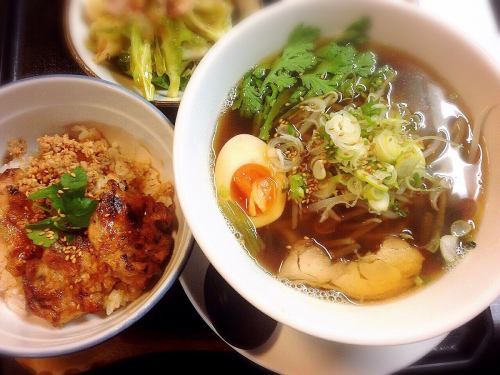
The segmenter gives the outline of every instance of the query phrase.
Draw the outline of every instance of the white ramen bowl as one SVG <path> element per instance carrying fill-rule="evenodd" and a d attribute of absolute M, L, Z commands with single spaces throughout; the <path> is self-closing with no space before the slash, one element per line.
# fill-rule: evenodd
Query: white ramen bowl
<path fill-rule="evenodd" d="M 174 167 L 177 190 L 183 211 L 197 241 L 209 260 L 226 280 L 246 299 L 272 318 L 308 334 L 332 341 L 366 345 L 391 345 L 420 341 L 448 332 L 468 321 L 486 308 L 500 293 L 500 247 L 498 243 L 499 199 L 495 191 L 500 182 L 500 168 L 494 167 L 487 171 L 486 181 L 489 191 L 480 228 L 476 238 L 478 246 L 453 270 L 444 274 L 439 280 L 406 296 L 380 303 L 367 305 L 338 304 L 318 299 L 288 287 L 264 271 L 239 244 L 218 208 L 212 180 L 211 144 L 217 120 L 229 92 L 248 69 L 266 57 L 282 48 L 291 30 L 300 23 L 321 27 L 325 36 L 335 36 L 351 23 L 363 16 L 371 17 L 373 25 L 371 32 L 372 39 L 415 56 L 433 68 L 462 97 L 473 120 L 487 107 L 500 101 L 500 72 L 483 52 L 464 36 L 432 16 L 402 2 L 362 0 L 311 0 L 282 2 L 268 8 L 237 26 L 207 54 L 190 81 L 182 101 L 177 119 L 174 143 Z M 489 117 L 484 133 L 488 152 L 486 156 L 492 166 L 500 164 L 499 110 Z"/>
<path fill-rule="evenodd" d="M 0 156 L 5 154 L 7 140 L 20 137 L 26 139 L 31 150 L 36 150 L 36 138 L 43 135 L 60 133 L 67 129 L 65 125 L 77 122 L 98 122 L 106 125 L 99 128 L 110 141 L 116 141 L 128 155 L 133 158 L 139 144 L 147 149 L 154 159 L 153 164 L 163 179 L 173 181 L 172 158 L 173 127 L 163 114 L 142 98 L 121 87 L 90 78 L 60 75 L 24 80 L 0 88 Z M 90 314 L 61 328 L 55 328 L 37 319 L 23 317 L 13 312 L 0 299 L 0 352 L 18 356 L 50 356 L 75 351 L 94 345 L 115 335 L 140 318 L 158 302 L 175 281 L 185 262 L 191 248 L 192 236 L 176 201 L 176 213 L 178 224 L 173 253 L 162 275 L 153 287 L 132 303 L 107 317 Z"/>

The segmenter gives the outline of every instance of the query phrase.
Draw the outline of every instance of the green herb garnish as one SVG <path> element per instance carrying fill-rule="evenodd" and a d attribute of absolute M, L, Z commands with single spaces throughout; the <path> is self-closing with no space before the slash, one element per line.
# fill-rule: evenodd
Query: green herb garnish
<path fill-rule="evenodd" d="M 408 216 L 408 212 L 405 210 L 401 208 L 399 201 L 395 200 L 394 201 L 391 207 L 392 211 L 396 213 L 398 216 L 403 218 Z"/>
<path fill-rule="evenodd" d="M 290 186 L 289 195 L 290 193 L 290 198 L 300 203 L 305 196 L 305 190 L 307 186 L 305 179 L 300 172 L 289 177 Z"/>
<path fill-rule="evenodd" d="M 51 216 L 32 224 L 26 225 L 28 238 L 32 240 L 35 245 L 42 246 L 47 248 L 53 245 L 63 235 L 67 238 L 74 238 L 73 234 L 88 227 L 90 222 L 90 218 L 97 206 L 98 202 L 85 196 L 86 189 L 88 184 L 87 174 L 83 168 L 77 167 L 72 171 L 61 176 L 60 182 L 39 190 L 28 196 L 29 200 L 46 200 L 46 205 L 38 205 Z"/>
<path fill-rule="evenodd" d="M 59 238 L 59 234 L 57 232 L 53 232 L 41 230 L 31 230 L 33 231 L 27 233 L 28 238 L 36 245 L 38 246 L 42 246 L 48 248 L 52 246 Z"/>
<path fill-rule="evenodd" d="M 377 57 L 371 52 L 360 52 L 355 48 L 367 42 L 370 23 L 369 18 L 363 18 L 350 26 L 337 38 L 325 45 L 321 44 L 319 28 L 300 25 L 292 32 L 282 52 L 274 61 L 263 63 L 246 73 L 238 87 L 233 109 L 239 109 L 242 116 L 253 119 L 255 129 L 259 129 L 259 137 L 265 141 L 269 140 L 275 119 L 289 106 L 297 104 L 307 98 L 324 95 L 336 90 L 344 98 L 367 97 L 369 93 L 375 93 L 385 88 L 395 75 L 395 71 L 387 67 L 377 67 Z"/>
<path fill-rule="evenodd" d="M 371 22 L 370 18 L 366 17 L 362 17 L 357 21 L 351 24 L 342 34 L 337 40 L 337 43 L 342 44 L 351 44 L 356 46 L 360 46 L 368 41 L 368 32 L 371 26 Z"/>

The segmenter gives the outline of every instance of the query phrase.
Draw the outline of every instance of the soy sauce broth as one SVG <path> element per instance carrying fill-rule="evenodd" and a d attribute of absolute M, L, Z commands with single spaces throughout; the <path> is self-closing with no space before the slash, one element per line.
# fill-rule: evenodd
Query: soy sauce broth
<path fill-rule="evenodd" d="M 481 151 L 478 161 L 472 164 L 467 162 L 469 145 L 472 138 L 471 124 L 465 107 L 461 100 L 439 76 L 427 66 L 415 58 L 395 49 L 373 43 L 365 48 L 376 53 L 379 63 L 391 65 L 397 72 L 397 77 L 391 85 L 388 96 L 391 101 L 405 104 L 410 112 L 417 112 L 422 119 L 419 134 L 424 136 L 438 133 L 452 140 L 457 146 L 440 144 L 428 159 L 430 171 L 453 179 L 453 187 L 447 195 L 447 203 L 440 235 L 449 234 L 451 224 L 456 220 L 473 220 L 477 229 L 485 194 L 484 183 L 485 167 Z M 288 252 L 287 246 L 305 237 L 312 239 L 327 249 L 333 260 L 352 259 L 369 251 L 376 251 L 385 237 L 392 235 L 411 234 L 413 239 L 407 240 L 419 249 L 425 259 L 421 275 L 425 281 L 433 280 L 445 270 L 445 264 L 439 251 L 432 253 L 423 248 L 432 238 L 438 215 L 431 205 L 427 193 L 416 193 L 413 198 L 408 210 L 408 216 L 394 219 L 383 219 L 381 223 L 367 226 L 361 223 L 380 217 L 357 207 L 351 208 L 336 207 L 335 211 L 343 219 L 340 223 L 331 218 L 320 224 L 318 214 L 304 211 L 297 228 L 292 230 L 291 213 L 291 204 L 288 202 L 284 212 L 278 220 L 257 230 L 265 244 L 265 248 L 256 259 L 263 268 L 276 275 Z M 213 142 L 213 151 L 216 156 L 224 144 L 235 135 L 243 133 L 252 133 L 252 120 L 241 117 L 238 111 L 228 109 L 222 114 L 218 123 Z M 349 244 L 341 241 L 354 235 L 361 246 L 356 252 L 349 252 Z"/>

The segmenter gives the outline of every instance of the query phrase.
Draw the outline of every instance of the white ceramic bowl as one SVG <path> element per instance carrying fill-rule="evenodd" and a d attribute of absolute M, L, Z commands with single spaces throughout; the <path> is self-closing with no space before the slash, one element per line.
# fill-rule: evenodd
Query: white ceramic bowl
<path fill-rule="evenodd" d="M 436 18 L 402 2 L 362 0 L 310 0 L 282 2 L 268 8 L 237 26 L 206 55 L 187 87 L 177 118 L 174 145 L 174 167 L 176 184 L 181 205 L 195 237 L 209 260 L 229 283 L 243 296 L 261 310 L 280 322 L 317 337 L 346 343 L 372 345 L 388 345 L 414 342 L 437 336 L 459 326 L 472 318 L 488 306 L 500 293 L 500 249 L 498 244 L 499 198 L 495 191 L 500 183 L 500 137 L 498 137 L 499 111 L 491 116 L 484 133 L 488 149 L 488 157 L 491 167 L 487 172 L 488 194 L 483 219 L 477 238 L 478 246 L 451 272 L 446 273 L 440 280 L 405 297 L 379 304 L 359 306 L 326 302 L 291 289 L 264 272 L 241 247 L 226 224 L 216 202 L 211 174 L 211 143 L 217 119 L 227 95 L 246 71 L 265 57 L 282 48 L 291 30 L 299 23 L 319 26 L 325 35 L 336 35 L 352 22 L 363 16 L 371 17 L 373 24 L 371 35 L 373 39 L 416 56 L 429 65 L 452 86 L 462 98 L 474 120 L 489 105 L 500 102 L 500 73 L 488 57 L 463 35 L 443 24 Z"/>
<path fill-rule="evenodd" d="M 0 88 L 0 155 L 4 155 L 7 140 L 18 137 L 26 139 L 33 150 L 36 146 L 36 137 L 46 134 L 53 134 L 64 131 L 64 125 L 76 122 L 91 121 L 108 125 L 101 128 L 108 139 L 117 140 L 120 144 L 129 143 L 127 133 L 132 136 L 133 141 L 144 146 L 152 155 L 155 160 L 155 167 L 164 179 L 173 181 L 172 154 L 173 130 L 172 126 L 162 113 L 142 98 L 120 87 L 95 79 L 76 76 L 62 76 L 58 75 L 19 81 Z M 191 248 L 192 236 L 176 201 L 176 215 L 178 219 L 178 228 L 175 238 L 175 244 L 172 256 L 161 277 L 153 288 L 143 294 L 138 300 L 106 317 L 88 315 L 81 321 L 71 323 L 61 328 L 55 328 L 34 322 L 27 318 L 23 318 L 13 312 L 0 299 L 0 352 L 18 356 L 43 356 L 56 355 L 83 349 L 107 339 L 124 329 L 144 315 L 159 300 L 175 281 L 185 262 Z M 132 145 L 128 149 L 130 157 L 134 156 L 134 149 Z"/>

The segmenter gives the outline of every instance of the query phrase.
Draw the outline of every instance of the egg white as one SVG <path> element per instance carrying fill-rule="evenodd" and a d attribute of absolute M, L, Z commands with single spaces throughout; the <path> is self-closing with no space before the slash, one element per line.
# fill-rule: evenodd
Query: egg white
<path fill-rule="evenodd" d="M 254 136 L 247 134 L 241 134 L 235 136 L 225 143 L 218 155 L 215 167 L 215 186 L 219 197 L 231 199 L 231 185 L 234 173 L 242 166 L 248 164 L 257 164 L 262 166 L 269 170 L 276 184 L 276 196 L 271 206 L 267 211 L 256 216 L 248 216 L 257 228 L 270 224 L 279 218 L 282 214 L 284 210 L 286 202 L 286 194 L 284 190 L 286 183 L 286 177 L 284 173 L 274 171 L 268 156 L 268 147 L 266 143 Z"/>

